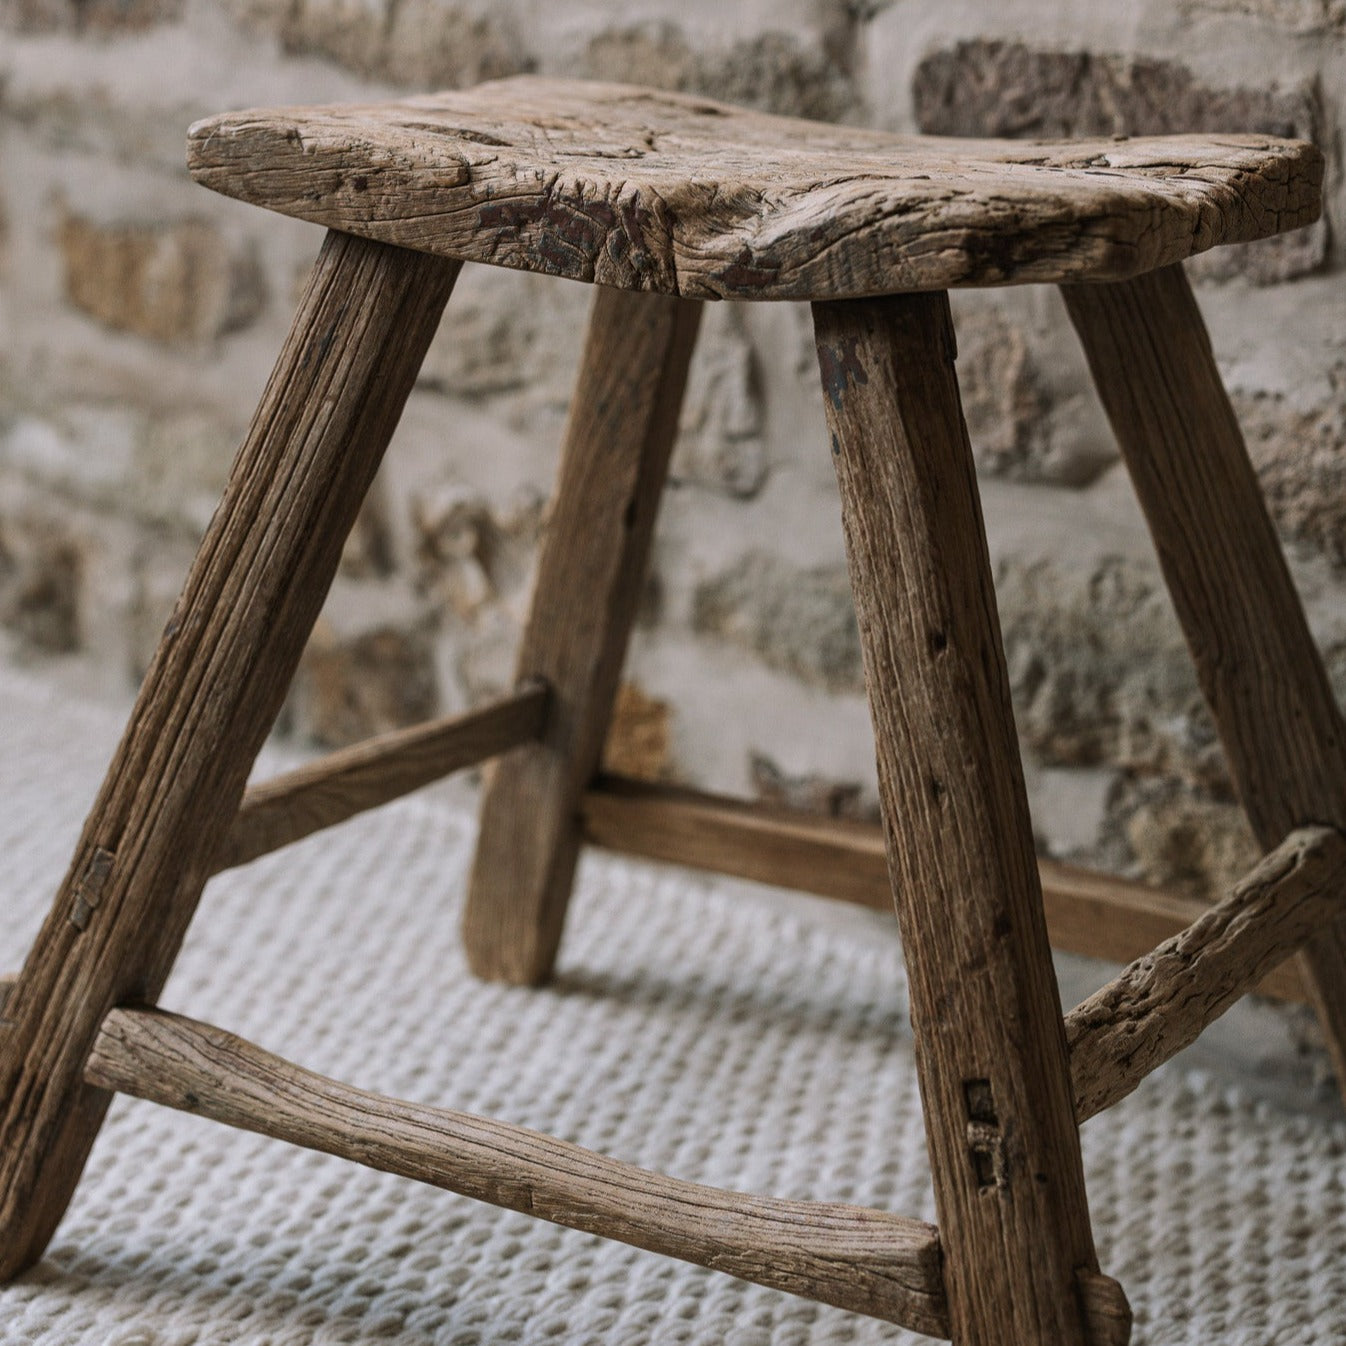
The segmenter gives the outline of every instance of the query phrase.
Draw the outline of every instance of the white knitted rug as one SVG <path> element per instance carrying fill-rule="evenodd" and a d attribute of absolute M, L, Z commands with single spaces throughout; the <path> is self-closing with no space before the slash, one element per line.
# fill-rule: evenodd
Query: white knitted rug
<path fill-rule="evenodd" d="M 766 904 L 742 886 L 600 857 L 585 859 L 556 986 L 535 992 L 480 985 L 467 976 L 455 933 L 473 820 L 459 807 L 426 796 L 405 801 L 218 880 L 209 889 L 163 1003 L 237 1031 L 305 1066 L 384 1092 L 511 1119 L 676 1176 L 780 1196 L 848 1200 L 932 1218 L 899 950 L 887 922 L 817 903 Z M 118 1346 L 339 1343 L 445 1346 L 497 1343 L 696 1343 L 750 1346 L 924 1341 L 885 1325 L 142 1103 L 119 1098 L 48 1258 L 0 1295 L 0 1343 Z M 1346 1124 L 1283 1113 L 1214 1079 L 1170 1067 L 1082 1132 L 1101 1265 L 1125 1284 L 1135 1310 L 1137 1346 L 1325 1346 L 1346 1340 Z M 121 725 L 105 709 L 76 705 L 8 672 L 0 680 L 0 968 L 18 968 Z"/>

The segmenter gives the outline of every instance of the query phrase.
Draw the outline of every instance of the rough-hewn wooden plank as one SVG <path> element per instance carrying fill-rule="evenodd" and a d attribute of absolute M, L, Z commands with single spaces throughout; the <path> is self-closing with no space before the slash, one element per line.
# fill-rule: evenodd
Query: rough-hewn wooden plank
<path fill-rule="evenodd" d="M 891 912 L 893 903 L 882 831 L 877 824 L 827 818 L 673 786 L 604 775 L 597 778 L 581 798 L 580 815 L 585 841 L 613 851 L 734 876 Z M 1141 957 L 1204 916 L 1210 904 L 1109 875 L 1040 858 L 1038 864 L 1051 947 L 1124 964 Z M 1303 1001 L 1307 994 L 1292 959 L 1262 978 L 1257 993 L 1285 1000 Z"/>
<path fill-rule="evenodd" d="M 764 115 L 694 97 L 625 86 L 524 77 L 452 92 L 366 106 L 249 110 L 212 118 L 191 128 L 188 161 L 197 180 L 218 191 L 326 225 L 444 255 L 693 298 L 834 299 L 908 290 L 1135 275 L 1216 245 L 1256 238 L 1312 222 L 1319 214 L 1324 159 L 1313 146 L 1261 136 L 1185 136 L 1044 143 L 913 137 Z"/>
<path fill-rule="evenodd" d="M 1235 785 L 1259 843 L 1270 850 L 1297 827 L 1321 823 L 1346 828 L 1346 728 L 1294 586 L 1210 346 L 1204 322 L 1182 269 L 1176 266 L 1126 283 L 1062 289 L 1154 537 L 1161 565 L 1226 752 Z M 1301 954 L 1306 983 L 1321 1019 L 1340 1083 L 1346 1089 L 1346 920 L 1326 923 Z"/>
<path fill-rule="evenodd" d="M 472 968 L 480 977 L 533 984 L 550 975 L 560 939 L 580 842 L 577 808 L 581 792 L 596 769 L 610 718 L 630 630 L 644 583 L 647 558 L 701 306 L 684 300 L 600 288 L 596 293 L 587 342 L 563 447 L 559 481 L 540 555 L 538 577 L 517 663 L 519 679 L 542 678 L 552 691 L 544 738 L 507 754 L 496 763 L 483 799 L 480 832 L 463 921 L 464 943 Z"/>
<path fill-rule="evenodd" d="M 1151 1071 L 1191 1043 L 1270 969 L 1300 946 L 1313 931 L 1339 917 L 1346 906 L 1346 839 L 1333 828 L 1308 828 L 1295 831 L 1225 898 L 1185 931 L 1136 962 L 1065 1016 L 1077 1116 L 1081 1122 L 1109 1107 L 1134 1090 Z"/>
<path fill-rule="evenodd" d="M 735 1193 L 656 1174 L 522 1127 L 369 1093 L 301 1069 L 225 1031 L 160 1011 L 115 1010 L 106 1017 L 85 1073 L 95 1087 L 123 1092 L 551 1221 L 723 1271 L 738 1277 L 901 1324 L 931 1335 L 948 1336 L 938 1232 L 921 1221 L 842 1204 L 775 1199 Z"/>
<path fill-rule="evenodd" d="M 346 534 L 392 433 L 457 273 L 457 265 L 348 236 L 329 234 L 283 350 L 76 850 L 72 865 L 5 1009 L 9 1024 L 0 1038 L 0 1277 L 11 1276 L 38 1259 L 68 1202 L 106 1108 L 108 1095 L 83 1083 L 82 1070 L 103 1017 L 116 1003 L 158 996 L 243 792 L 249 766 L 271 725 L 337 564 Z"/>
<path fill-rule="evenodd" d="M 545 685 L 536 681 L 515 693 L 460 715 L 384 734 L 342 750 L 248 789 L 214 867 L 218 871 L 238 866 L 423 787 L 455 771 L 481 762 L 542 734 L 548 697 Z"/>
<path fill-rule="evenodd" d="M 907 966 L 914 1045 L 925 1113 L 954 1340 L 966 1346 L 1083 1346 L 1088 1339 L 1076 1273 L 1097 1271 L 1070 1082 L 1065 1038 L 1049 948 L 975 473 L 954 372 L 954 338 L 945 294 L 814 305 L 817 344 L 876 741 L 885 841 Z"/>

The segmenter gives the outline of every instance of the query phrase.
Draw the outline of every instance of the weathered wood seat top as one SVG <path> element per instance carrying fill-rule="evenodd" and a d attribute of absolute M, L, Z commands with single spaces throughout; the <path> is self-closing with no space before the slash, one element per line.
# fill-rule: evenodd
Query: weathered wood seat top
<path fill-rule="evenodd" d="M 1263 136 L 1178 136 L 1048 143 L 902 136 L 760 114 L 694 97 L 621 85 L 520 77 L 461 91 L 370 105 L 251 110 L 200 121 L 190 131 L 189 163 L 196 180 L 220 192 L 330 227 L 425 251 L 616 286 L 709 298 L 840 298 L 918 289 L 1129 277 L 1224 243 L 1252 240 L 1313 222 L 1320 212 L 1323 156 L 1311 145 Z"/>

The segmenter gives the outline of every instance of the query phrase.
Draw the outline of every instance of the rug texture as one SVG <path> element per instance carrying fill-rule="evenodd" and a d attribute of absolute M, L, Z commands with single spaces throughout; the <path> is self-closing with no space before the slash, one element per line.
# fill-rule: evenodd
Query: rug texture
<path fill-rule="evenodd" d="M 467 974 L 456 931 L 473 826 L 463 806 L 435 796 L 411 798 L 226 876 L 210 885 L 163 1004 L 231 1029 L 309 1068 L 386 1093 L 506 1118 L 679 1177 L 784 1197 L 846 1200 L 933 1219 L 899 948 L 889 922 L 817 903 L 771 903 L 740 885 L 593 855 L 583 862 L 557 984 L 538 992 L 480 984 Z M 192 1346 L 378 1342 L 385 1346 L 486 1346 L 490 1343 L 696 1343 L 753 1346 L 926 1341 L 899 1329 L 129 1099 L 118 1099 L 47 1259 L 0 1294 L 2 1346 Z M 1288 1113 L 1244 1097 L 1226 1081 L 1170 1066 L 1081 1132 L 1101 1263 L 1130 1293 L 1139 1346 L 1326 1346 L 1346 1340 L 1346 1124 Z M 121 719 L 8 673 L 0 681 L 0 968 L 17 968 L 56 885 Z"/>

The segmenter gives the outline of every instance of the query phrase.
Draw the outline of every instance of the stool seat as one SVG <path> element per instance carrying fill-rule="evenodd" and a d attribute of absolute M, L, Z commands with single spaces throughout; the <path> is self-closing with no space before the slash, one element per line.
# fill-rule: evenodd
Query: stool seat
<path fill-rule="evenodd" d="M 460 91 L 367 105 L 250 110 L 199 121 L 190 132 L 189 165 L 196 180 L 225 194 L 333 228 L 421 251 L 620 287 L 700 298 L 833 299 L 952 287 L 1129 278 L 1220 244 L 1260 238 L 1315 221 L 1321 209 L 1322 154 L 1310 144 L 1261 136 L 1172 136 L 1063 142 L 979 140 L 907 136 L 762 114 L 696 97 L 613 84 L 519 76 Z"/>
<path fill-rule="evenodd" d="M 1342 1081 L 1346 1078 L 1346 722 L 1298 596 L 1181 260 L 1202 249 L 1295 228 L 1317 217 L 1323 158 L 1309 145 L 1257 136 L 1037 144 L 908 137 L 787 120 L 631 86 L 520 79 L 398 103 L 229 114 L 192 128 L 192 172 L 221 192 L 329 227 L 297 313 L 48 917 L 17 979 L 0 978 L 0 1284 L 37 1262 L 69 1203 L 113 1092 L 130 1094 L 968 1346 L 1128 1346 L 1132 1311 L 1095 1248 L 1078 1125 L 1121 1099 L 1294 952 Z M 303 1069 L 221 1029 L 157 1007 L 207 878 L 487 760 L 477 842 L 460 921 L 469 968 L 484 979 L 537 986 L 553 975 L 580 853 L 587 844 L 895 909 L 938 1224 L 826 1199 L 753 1195 L 655 1173 L 510 1122 L 378 1095 Z M 972 448 L 959 394 L 950 287 L 1056 280 L 1128 467 L 1262 862 L 1214 908 L 1076 871 L 1049 906 L 1035 844 Z M 810 299 L 821 388 L 874 734 L 881 828 L 605 775 L 603 763 L 706 298 Z M 432 340 L 472 338 L 441 315 L 467 259 L 597 282 L 510 690 L 473 710 L 381 735 L 249 788 L 249 771 L 277 714 Z M 1049 949 L 1053 931 L 1077 951 L 1142 956 L 1064 1017 Z"/>

